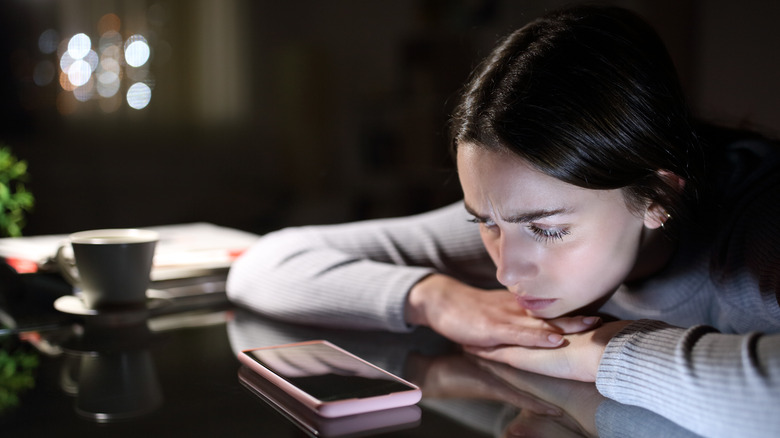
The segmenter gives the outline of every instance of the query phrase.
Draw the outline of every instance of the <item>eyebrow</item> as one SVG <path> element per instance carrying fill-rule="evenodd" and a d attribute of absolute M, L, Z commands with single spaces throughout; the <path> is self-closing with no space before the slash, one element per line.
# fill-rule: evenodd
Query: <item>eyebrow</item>
<path fill-rule="evenodd" d="M 508 217 L 502 217 L 501 219 L 509 223 L 524 223 L 531 222 L 552 216 L 569 213 L 573 210 L 566 208 L 559 208 L 551 210 L 542 209 L 514 214 Z M 477 213 L 477 211 L 464 202 L 464 205 L 467 212 L 476 218 L 482 220 L 488 219 L 487 217 Z"/>

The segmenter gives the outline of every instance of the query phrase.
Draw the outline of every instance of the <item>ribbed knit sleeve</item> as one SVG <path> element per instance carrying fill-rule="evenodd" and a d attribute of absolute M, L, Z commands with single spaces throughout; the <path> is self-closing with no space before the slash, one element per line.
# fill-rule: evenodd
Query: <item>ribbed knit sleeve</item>
<path fill-rule="evenodd" d="M 406 297 L 412 286 L 432 272 L 446 273 L 476 284 L 495 279 L 495 272 L 482 245 L 477 226 L 469 223 L 462 202 L 431 212 L 409 217 L 368 221 L 337 225 L 290 228 L 265 235 L 232 266 L 228 277 L 227 294 L 233 302 L 264 314 L 288 321 L 335 327 L 408 331 L 404 316 Z"/>
<path fill-rule="evenodd" d="M 722 334 L 707 326 L 697 326 L 686 329 L 674 327 L 658 321 L 641 320 L 629 326 L 609 343 L 601 362 L 596 381 L 598 389 L 603 395 L 619 402 L 642 407 L 657 413 L 699 434 L 709 437 L 763 437 L 778 436 L 780 429 L 780 335 L 766 335 L 751 333 L 742 335 Z"/>

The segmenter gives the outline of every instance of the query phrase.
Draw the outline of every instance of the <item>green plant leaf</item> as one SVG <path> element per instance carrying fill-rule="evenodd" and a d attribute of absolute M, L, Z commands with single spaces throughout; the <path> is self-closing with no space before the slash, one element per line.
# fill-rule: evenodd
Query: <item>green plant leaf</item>
<path fill-rule="evenodd" d="M 20 236 L 25 222 L 25 213 L 30 212 L 34 206 L 35 200 L 33 196 L 22 183 L 28 179 L 28 166 L 26 161 L 17 159 L 7 146 L 0 145 L 0 236 Z"/>

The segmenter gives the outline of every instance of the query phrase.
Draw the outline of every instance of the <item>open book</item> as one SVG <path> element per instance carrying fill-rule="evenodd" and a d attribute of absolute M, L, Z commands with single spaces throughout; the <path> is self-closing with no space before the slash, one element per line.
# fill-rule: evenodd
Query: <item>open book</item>
<path fill-rule="evenodd" d="M 199 277 L 227 271 L 233 261 L 258 239 L 258 235 L 230 228 L 223 227 L 207 223 L 192 223 L 145 228 L 159 232 L 160 236 L 156 249 L 151 278 L 153 282 L 177 279 Z M 0 256 L 19 272 L 25 273 L 56 270 L 55 255 L 59 247 L 67 241 L 67 235 L 46 235 L 25 237 L 0 239 Z M 69 245 L 64 248 L 65 254 L 73 254 Z"/>

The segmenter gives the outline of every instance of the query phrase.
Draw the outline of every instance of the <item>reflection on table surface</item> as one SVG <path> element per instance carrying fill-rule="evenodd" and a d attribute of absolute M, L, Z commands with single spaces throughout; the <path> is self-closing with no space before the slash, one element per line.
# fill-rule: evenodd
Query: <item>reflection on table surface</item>
<path fill-rule="evenodd" d="M 309 435 L 336 436 L 343 432 L 353 436 L 446 436 L 469 437 L 533 436 L 547 437 L 610 436 L 694 436 L 650 412 L 605 400 L 591 384 L 543 377 L 465 355 L 454 345 L 429 330 L 419 330 L 411 335 L 324 329 L 278 322 L 226 305 L 211 305 L 197 309 L 169 307 L 167 312 L 128 318 L 73 318 L 0 338 L 5 362 L 0 362 L 0 370 L 14 357 L 17 372 L 0 376 L 0 432 L 3 437 L 24 436 L 305 436 Z M 413 410 L 340 424 L 296 421 L 283 401 L 274 403 L 257 390 L 259 382 L 241 368 L 235 354 L 243 349 L 308 340 L 325 339 L 423 387 L 423 401 Z M 375 421 L 378 430 L 366 424 Z"/>

